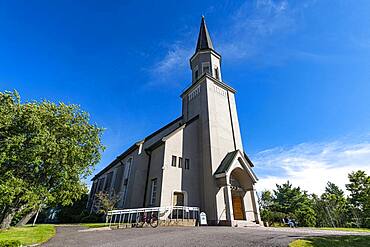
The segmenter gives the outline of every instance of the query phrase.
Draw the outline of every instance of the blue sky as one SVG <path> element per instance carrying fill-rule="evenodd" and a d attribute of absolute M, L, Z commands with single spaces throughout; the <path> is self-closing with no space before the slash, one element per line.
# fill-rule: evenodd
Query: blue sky
<path fill-rule="evenodd" d="M 223 80 L 237 90 L 237 105 L 245 149 L 256 165 L 256 172 L 260 179 L 259 189 L 272 188 L 276 182 L 289 180 L 311 192 L 320 192 L 327 181 L 333 181 L 344 187 L 347 172 L 356 169 L 366 169 L 370 174 L 370 2 L 365 0 L 351 1 L 284 1 L 258 0 L 254 1 L 149 1 L 0 1 L 0 91 L 18 89 L 24 101 L 45 99 L 53 101 L 78 104 L 91 114 L 92 121 L 107 129 L 104 134 L 103 141 L 107 148 L 100 163 L 96 169 L 96 173 L 134 142 L 139 140 L 179 116 L 181 109 L 180 93 L 190 84 L 190 72 L 188 60 L 194 51 L 201 15 L 205 15 L 207 23 L 215 48 L 223 56 L 222 67 Z"/>

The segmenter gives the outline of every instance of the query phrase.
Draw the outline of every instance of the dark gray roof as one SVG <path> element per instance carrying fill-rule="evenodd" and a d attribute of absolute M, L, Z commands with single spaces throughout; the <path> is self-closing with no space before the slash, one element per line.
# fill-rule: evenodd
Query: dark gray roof
<path fill-rule="evenodd" d="M 224 173 L 228 170 L 232 163 L 232 162 L 237 154 L 238 152 L 238 150 L 236 150 L 231 152 L 230 152 L 225 156 L 220 165 L 217 169 L 215 173 L 216 174 L 220 174 Z"/>
<path fill-rule="evenodd" d="M 251 167 L 254 167 L 254 165 L 245 152 L 243 152 L 243 154 L 246 160 L 247 160 Z"/>
<path fill-rule="evenodd" d="M 231 152 L 230 152 L 225 156 L 220 165 L 215 172 L 215 174 L 222 174 L 227 172 L 230 167 L 232 163 L 232 162 L 239 151 L 240 150 L 236 150 Z M 243 152 L 243 155 L 251 167 L 254 167 L 254 165 L 249 158 L 245 152 Z M 253 170 L 251 168 L 251 172 L 252 172 L 254 176 L 256 176 Z"/>
<path fill-rule="evenodd" d="M 212 42 L 208 31 L 206 25 L 205 20 L 203 15 L 202 17 L 201 24 L 199 34 L 196 48 L 196 52 L 200 51 L 201 50 L 207 50 L 209 49 L 214 50 Z"/>

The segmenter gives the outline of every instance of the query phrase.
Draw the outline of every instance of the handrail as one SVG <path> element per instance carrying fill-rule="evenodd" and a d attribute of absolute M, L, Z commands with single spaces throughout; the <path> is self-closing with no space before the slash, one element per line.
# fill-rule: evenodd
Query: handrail
<path fill-rule="evenodd" d="M 109 225 L 118 223 L 118 227 L 125 222 L 130 224 L 135 222 L 138 214 L 143 213 L 153 212 L 157 213 L 157 217 L 162 220 L 169 221 L 176 220 L 174 221 L 183 220 L 190 220 L 190 219 L 198 221 L 199 219 L 199 211 L 200 211 L 198 207 L 180 206 L 166 206 L 162 207 L 137 208 L 127 209 L 121 209 L 108 211 L 106 215 L 106 224 L 110 224 Z"/>
<path fill-rule="evenodd" d="M 164 207 L 159 207 L 141 208 L 126 209 L 118 210 L 114 210 L 108 211 L 107 216 L 115 215 L 118 214 L 129 213 L 148 212 L 152 212 L 170 210 L 174 210 L 172 209 L 181 210 L 186 210 L 199 211 L 199 208 L 197 207 L 179 206 L 168 206 Z"/>

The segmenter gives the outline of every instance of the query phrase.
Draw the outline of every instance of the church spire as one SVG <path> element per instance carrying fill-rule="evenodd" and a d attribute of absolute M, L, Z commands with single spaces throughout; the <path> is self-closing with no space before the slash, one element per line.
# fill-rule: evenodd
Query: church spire
<path fill-rule="evenodd" d="M 202 16 L 201 24 L 197 42 L 196 49 L 194 55 L 190 59 L 190 65 L 192 72 L 192 83 L 194 83 L 205 74 L 211 76 L 217 80 L 221 81 L 221 56 L 215 51 L 208 31 L 206 25 L 204 16 Z"/>
<path fill-rule="evenodd" d="M 202 17 L 199 34 L 197 44 L 195 53 L 201 50 L 205 50 L 209 49 L 214 50 L 212 42 L 208 31 L 206 25 L 204 16 L 202 16 Z"/>

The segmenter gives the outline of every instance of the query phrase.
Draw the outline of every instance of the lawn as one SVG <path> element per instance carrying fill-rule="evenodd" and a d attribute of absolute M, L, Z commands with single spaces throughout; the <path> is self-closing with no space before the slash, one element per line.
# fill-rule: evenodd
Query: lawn
<path fill-rule="evenodd" d="M 0 242 L 6 240 L 16 240 L 20 241 L 23 245 L 28 245 L 45 242 L 54 236 L 56 232 L 54 226 L 49 224 L 40 224 L 33 227 L 29 225 L 22 227 L 12 227 L 6 230 L 1 230 L 0 233 Z"/>
<path fill-rule="evenodd" d="M 366 228 L 319 228 L 317 229 L 324 230 L 328 230 L 343 231 L 358 232 L 370 232 L 370 229 Z"/>
<path fill-rule="evenodd" d="M 297 240 L 296 240 L 289 244 L 289 247 L 334 247 L 332 246 L 339 247 L 360 247 L 369 246 L 370 240 L 370 236 L 326 236 L 324 237 L 316 237 Z"/>

